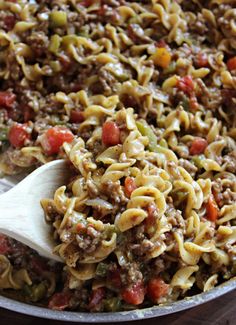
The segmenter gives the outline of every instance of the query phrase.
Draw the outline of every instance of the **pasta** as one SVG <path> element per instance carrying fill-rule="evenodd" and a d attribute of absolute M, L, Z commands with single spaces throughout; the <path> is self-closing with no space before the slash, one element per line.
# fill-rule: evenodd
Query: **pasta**
<path fill-rule="evenodd" d="M 2 294 L 45 305 L 56 310 L 71 310 L 96 312 L 127 310 L 172 302 L 208 290 L 236 275 L 236 114 L 236 55 L 235 0 L 148 0 L 136 1 L 116 0 L 0 1 L 0 169 L 3 175 L 28 171 L 54 159 L 62 158 L 68 160 L 72 173 L 70 181 L 56 190 L 53 199 L 45 198 L 41 202 L 47 222 L 51 224 L 55 245 L 54 251 L 63 259 L 62 265 L 46 260 L 30 249 L 0 234 L 0 288 Z"/>

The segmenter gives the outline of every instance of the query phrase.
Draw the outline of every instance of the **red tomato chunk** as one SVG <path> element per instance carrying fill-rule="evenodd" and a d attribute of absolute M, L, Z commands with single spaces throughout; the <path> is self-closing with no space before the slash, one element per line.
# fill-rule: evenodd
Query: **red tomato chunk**
<path fill-rule="evenodd" d="M 196 57 L 196 63 L 197 67 L 201 68 L 203 67 L 207 67 L 208 65 L 208 57 L 206 53 L 198 53 Z"/>
<path fill-rule="evenodd" d="M 6 236 L 2 234 L 0 234 L 0 254 L 6 254 L 10 252 L 11 250 L 11 248 L 8 242 L 7 236 Z"/>
<path fill-rule="evenodd" d="M 120 143 L 120 130 L 116 123 L 111 121 L 108 121 L 104 123 L 102 129 L 102 142 L 107 146 L 112 146 L 116 145 Z"/>
<path fill-rule="evenodd" d="M 24 120 L 26 122 L 30 121 L 28 120 L 33 120 L 34 118 L 34 111 L 31 107 L 26 105 L 27 106 L 23 106 L 22 109 Z"/>
<path fill-rule="evenodd" d="M 214 199 L 213 194 L 209 199 L 206 205 L 206 218 L 211 221 L 214 222 L 217 220 L 219 211 L 218 208 L 218 207 Z"/>
<path fill-rule="evenodd" d="M 15 17 L 12 15 L 8 15 L 4 18 L 4 22 L 5 28 L 8 32 L 9 31 L 12 29 L 13 29 L 14 26 L 16 21 Z"/>
<path fill-rule="evenodd" d="M 227 61 L 227 66 L 230 71 L 235 70 L 236 70 L 236 56 L 232 58 Z"/>
<path fill-rule="evenodd" d="M 189 104 L 190 109 L 194 111 L 197 110 L 199 105 L 198 104 L 197 99 L 195 95 L 190 95 Z"/>
<path fill-rule="evenodd" d="M 61 292 L 62 293 L 55 293 L 50 299 L 48 306 L 50 309 L 57 310 L 63 310 L 69 306 L 69 303 L 71 295 L 70 294 Z"/>
<path fill-rule="evenodd" d="M 74 136 L 70 130 L 64 127 L 60 127 L 56 126 L 47 130 L 43 136 L 41 140 L 41 144 L 45 153 L 49 155 L 57 154 L 59 152 L 60 148 L 64 142 L 68 142 L 69 143 L 73 141 L 74 137 Z"/>
<path fill-rule="evenodd" d="M 169 285 L 164 282 L 159 276 L 158 278 L 154 278 L 149 281 L 147 287 L 147 294 L 151 300 L 155 303 L 156 303 L 158 299 L 168 294 Z"/>
<path fill-rule="evenodd" d="M 6 91 L 0 91 L 0 106 L 2 106 L 6 108 L 11 108 L 13 105 L 15 101 L 16 97 L 16 95 L 10 92 Z"/>
<path fill-rule="evenodd" d="M 207 141 L 203 138 L 198 137 L 194 139 L 190 147 L 190 150 L 189 151 L 191 155 L 196 155 L 204 153 L 205 150 L 208 145 Z"/>
<path fill-rule="evenodd" d="M 144 221 L 145 226 L 145 230 L 151 232 L 155 230 L 156 222 L 157 219 L 155 215 L 157 211 L 156 205 L 154 204 L 149 204 L 147 208 L 148 216 Z"/>
<path fill-rule="evenodd" d="M 38 256 L 34 257 L 30 260 L 31 266 L 34 272 L 36 272 L 36 273 L 41 275 L 43 271 L 44 272 L 49 270 L 49 268 L 47 264 L 46 260 L 45 260 L 40 257 L 36 257 Z"/>
<path fill-rule="evenodd" d="M 125 182 L 125 193 L 127 197 L 130 197 L 133 191 L 137 188 L 135 182 L 134 178 L 130 177 L 126 177 Z"/>
<path fill-rule="evenodd" d="M 194 84 L 191 76 L 187 75 L 189 76 L 185 76 L 179 79 L 177 83 L 177 88 L 182 91 L 186 94 L 190 96 L 193 93 L 194 89 Z"/>
<path fill-rule="evenodd" d="M 105 289 L 103 287 L 99 287 L 101 288 L 98 288 L 92 291 L 89 303 L 89 309 L 93 309 L 98 305 L 100 304 L 102 300 L 105 296 Z"/>
<path fill-rule="evenodd" d="M 86 228 L 87 229 L 85 225 L 83 223 L 79 222 L 76 226 L 76 230 L 78 233 L 82 233 L 86 232 Z"/>
<path fill-rule="evenodd" d="M 142 282 L 139 282 L 133 285 L 133 286 L 122 291 L 122 297 L 125 302 L 130 304 L 137 305 L 141 304 L 143 302 L 145 295 L 145 290 L 144 286 Z"/>
<path fill-rule="evenodd" d="M 27 130 L 27 124 L 23 124 L 17 123 L 18 124 L 14 124 L 10 129 L 8 136 L 11 145 L 17 148 L 21 148 L 24 146 L 25 142 L 25 141 L 30 139 L 30 135 L 28 131 Z"/>
<path fill-rule="evenodd" d="M 84 112 L 77 110 L 72 110 L 70 116 L 70 122 L 75 123 L 81 123 L 83 122 L 85 118 L 84 117 Z"/>
<path fill-rule="evenodd" d="M 114 287 L 116 288 L 120 288 L 122 285 L 121 277 L 120 274 L 120 270 L 117 269 L 117 270 L 112 271 L 109 276 L 109 279 Z"/>

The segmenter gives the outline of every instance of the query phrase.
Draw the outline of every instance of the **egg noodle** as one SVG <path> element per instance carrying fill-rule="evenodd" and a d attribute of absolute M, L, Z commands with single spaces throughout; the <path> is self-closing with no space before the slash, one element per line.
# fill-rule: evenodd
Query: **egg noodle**
<path fill-rule="evenodd" d="M 13 174 L 32 169 L 53 159 L 66 158 L 73 175 L 69 183 L 57 189 L 53 199 L 45 198 L 41 203 L 55 239 L 55 253 L 60 255 L 65 264 L 48 261 L 27 247 L 0 234 L 0 286 L 2 294 L 25 301 L 47 305 L 53 309 L 97 312 L 127 310 L 167 303 L 207 290 L 233 277 L 236 273 L 236 113 L 236 2 L 232 0 L 152 0 L 134 1 L 116 0 L 0 1 L 0 135 L 1 145 L 0 168 L 3 174 Z"/>

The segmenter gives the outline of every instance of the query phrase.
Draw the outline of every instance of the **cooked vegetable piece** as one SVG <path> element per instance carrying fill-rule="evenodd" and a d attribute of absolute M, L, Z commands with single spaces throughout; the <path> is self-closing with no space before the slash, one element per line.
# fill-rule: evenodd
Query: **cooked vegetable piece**
<path fill-rule="evenodd" d="M 79 110 L 72 110 L 70 116 L 70 122 L 75 123 L 81 123 L 83 122 L 85 118 L 84 116 L 84 112 L 83 112 Z"/>
<path fill-rule="evenodd" d="M 125 193 L 127 197 L 130 197 L 133 191 L 137 188 L 135 182 L 134 178 L 130 177 L 126 177 L 125 180 Z"/>
<path fill-rule="evenodd" d="M 145 231 L 150 235 L 154 233 L 156 229 L 156 222 L 157 218 L 156 217 L 157 209 L 155 204 L 153 203 L 151 204 L 149 204 L 147 208 L 148 216 L 144 221 L 145 227 Z"/>
<path fill-rule="evenodd" d="M 0 141 L 4 141 L 8 140 L 8 128 L 0 128 Z"/>
<path fill-rule="evenodd" d="M 196 137 L 193 141 L 190 147 L 190 150 L 189 151 L 191 155 L 196 155 L 204 153 L 205 150 L 208 145 L 207 139 L 206 141 L 204 138 Z"/>
<path fill-rule="evenodd" d="M 6 91 L 0 91 L 0 107 L 2 106 L 6 108 L 10 108 L 14 105 L 16 97 L 16 95 L 10 92 Z"/>
<path fill-rule="evenodd" d="M 104 301 L 104 307 L 105 311 L 112 312 L 119 311 L 121 308 L 121 301 L 120 299 L 116 297 L 111 297 L 113 298 L 109 298 Z"/>
<path fill-rule="evenodd" d="M 140 281 L 138 282 L 132 286 L 127 288 L 122 291 L 122 297 L 125 302 L 134 305 L 138 305 L 142 303 L 144 299 L 145 295 L 145 289 L 143 284 L 144 283 Z"/>
<path fill-rule="evenodd" d="M 56 34 L 52 35 L 52 36 L 50 40 L 49 48 L 48 48 L 50 52 L 55 53 L 53 54 L 57 54 L 60 46 L 61 40 L 60 36 Z"/>
<path fill-rule="evenodd" d="M 92 310 L 99 305 L 104 298 L 105 296 L 105 289 L 104 287 L 100 287 L 98 288 L 93 290 L 90 297 L 89 304 L 89 310 Z"/>
<path fill-rule="evenodd" d="M 64 27 L 67 23 L 67 13 L 65 11 L 61 11 L 55 10 L 57 11 L 52 11 L 50 15 L 50 22 L 52 26 L 53 27 L 55 28 L 60 27 Z"/>
<path fill-rule="evenodd" d="M 60 292 L 62 293 L 56 293 L 50 298 L 48 306 L 50 309 L 57 310 L 62 310 L 66 309 L 69 305 L 70 300 L 71 296 L 69 293 L 65 292 Z"/>
<path fill-rule="evenodd" d="M 97 265 L 96 271 L 96 275 L 101 277 L 105 277 L 107 274 L 109 266 L 108 264 L 101 262 Z"/>
<path fill-rule="evenodd" d="M 153 61 L 155 65 L 159 66 L 165 69 L 170 65 L 171 59 L 171 55 L 169 51 L 164 47 L 160 48 L 157 48 L 155 53 L 150 57 Z"/>
<path fill-rule="evenodd" d="M 68 129 L 64 127 L 55 126 L 47 130 L 43 136 L 42 135 L 41 144 L 42 146 L 44 151 L 47 155 L 51 155 L 56 154 L 59 152 L 60 148 L 64 142 L 68 142 L 69 143 L 73 141 L 74 137 L 73 133 Z"/>
<path fill-rule="evenodd" d="M 150 151 L 156 151 L 157 149 L 157 138 L 150 126 L 148 125 L 146 121 L 142 120 L 141 121 L 137 121 L 136 124 L 138 128 L 138 129 L 143 136 L 147 136 L 149 140 L 149 147 Z"/>
<path fill-rule="evenodd" d="M 10 252 L 11 250 L 11 248 L 9 244 L 7 236 L 6 236 L 2 234 L 0 234 L 0 254 L 6 254 Z"/>
<path fill-rule="evenodd" d="M 109 121 L 108 121 L 104 123 L 102 129 L 102 142 L 107 146 L 114 146 L 120 143 L 120 130 L 118 126 L 115 122 Z"/>
<path fill-rule="evenodd" d="M 110 283 L 111 281 L 112 286 L 113 286 L 117 289 L 121 288 L 122 284 L 121 278 L 120 271 L 121 270 L 117 269 L 115 270 L 111 272 L 110 271 L 109 278 Z"/>
<path fill-rule="evenodd" d="M 158 299 L 168 294 L 169 285 L 164 282 L 160 277 L 156 277 L 158 278 L 153 278 L 150 280 L 149 281 L 147 285 L 147 294 L 150 299 L 155 303 L 157 303 Z"/>
<path fill-rule="evenodd" d="M 211 195 L 206 205 L 206 218 L 211 221 L 214 222 L 217 220 L 219 214 L 219 210 L 215 200 L 213 196 L 214 195 Z"/>
<path fill-rule="evenodd" d="M 28 125 L 27 124 L 23 124 L 17 123 L 10 128 L 8 136 L 10 142 L 12 146 L 16 148 L 20 148 L 24 146 L 25 142 L 25 141 L 30 139 L 30 134 L 27 130 Z"/>
<path fill-rule="evenodd" d="M 177 88 L 182 91 L 186 94 L 190 96 L 193 93 L 194 89 L 194 85 L 192 77 L 190 75 L 186 75 L 188 76 L 185 76 L 179 79 L 177 83 Z"/>
<path fill-rule="evenodd" d="M 202 167 L 202 160 L 206 157 L 203 155 L 196 155 L 192 157 L 192 161 L 195 165 L 197 168 L 201 169 Z"/>
<path fill-rule="evenodd" d="M 227 61 L 227 66 L 230 71 L 236 70 L 236 56 L 235 56 L 231 58 Z"/>
<path fill-rule="evenodd" d="M 195 60 L 197 67 L 201 68 L 209 66 L 208 65 L 208 57 L 206 53 L 199 52 L 196 56 L 196 60 Z"/>

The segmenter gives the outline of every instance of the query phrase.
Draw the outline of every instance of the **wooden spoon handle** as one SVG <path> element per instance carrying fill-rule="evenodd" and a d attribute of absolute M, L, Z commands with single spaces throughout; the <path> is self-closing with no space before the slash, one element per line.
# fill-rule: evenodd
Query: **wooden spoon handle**
<path fill-rule="evenodd" d="M 27 222 L 26 214 L 24 210 L 28 209 L 27 208 L 23 203 L 25 203 L 16 196 L 15 197 L 14 189 L 12 189 L 5 193 L 0 196 L 0 232 L 5 233 L 10 231 L 14 231 L 17 227 L 17 229 L 25 228 L 21 230 L 23 230 L 26 228 Z"/>

